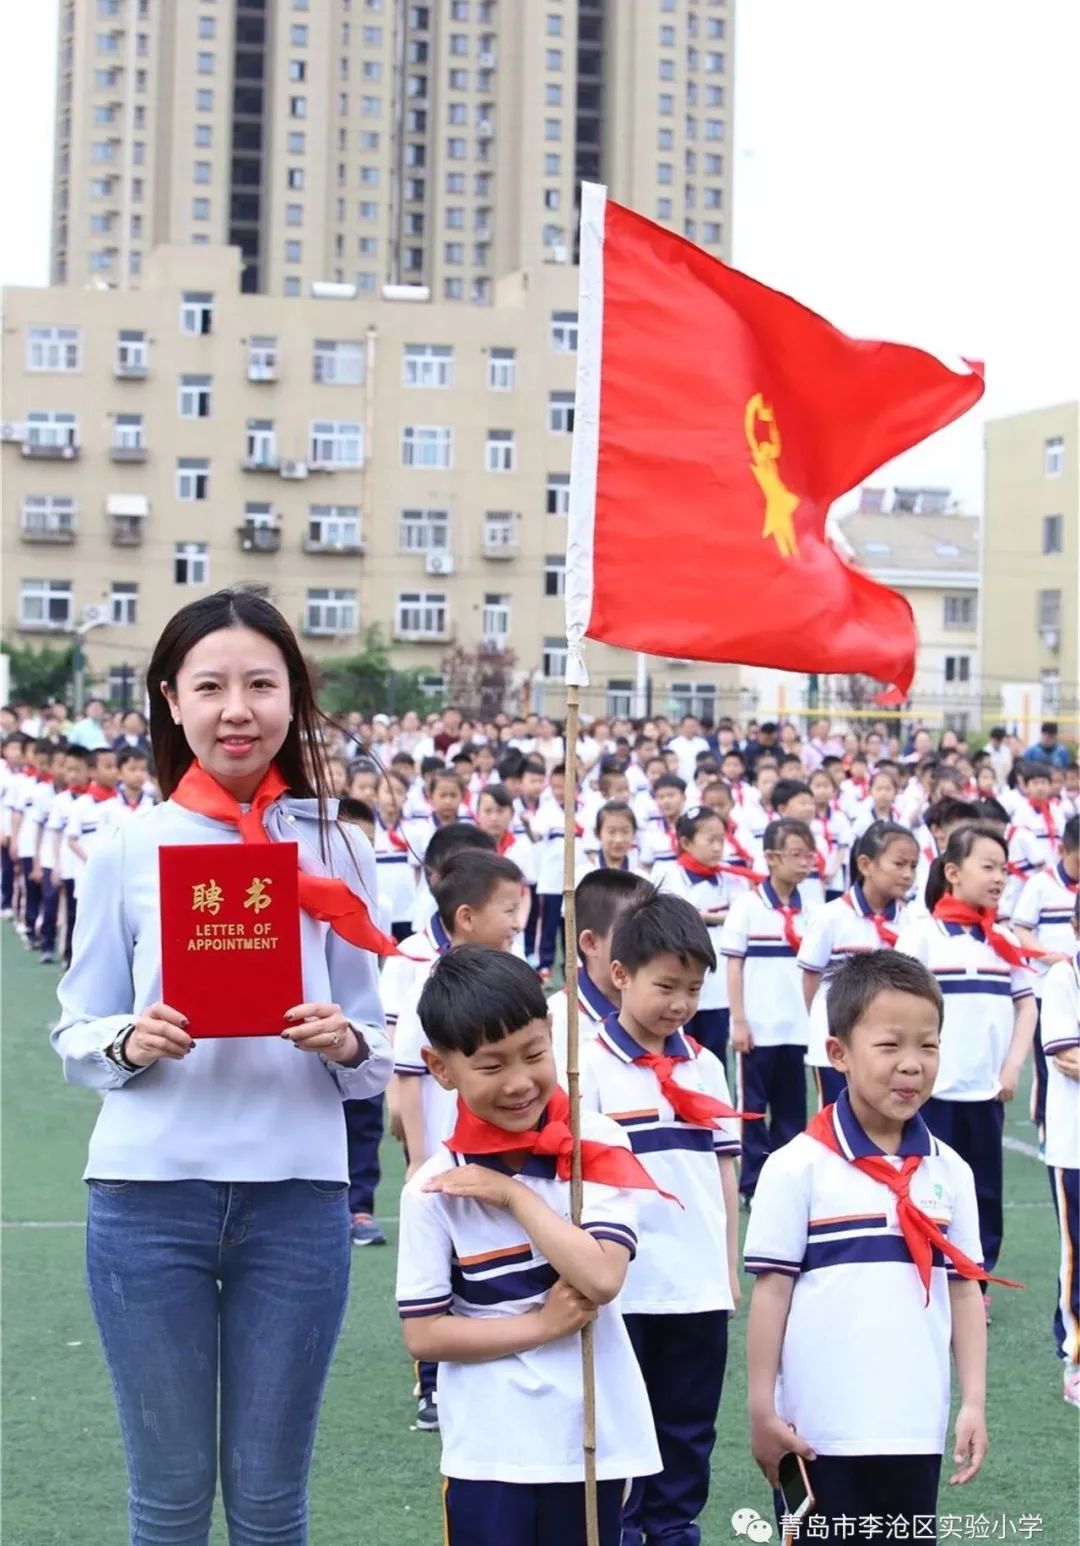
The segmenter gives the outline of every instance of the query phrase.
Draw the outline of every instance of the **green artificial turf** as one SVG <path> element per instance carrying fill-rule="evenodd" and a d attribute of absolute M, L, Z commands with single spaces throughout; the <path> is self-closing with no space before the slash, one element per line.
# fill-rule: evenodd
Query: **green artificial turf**
<path fill-rule="evenodd" d="M 85 1195 L 80 1177 L 98 1101 L 93 1092 L 66 1086 L 47 1039 L 58 973 L 25 951 L 7 923 L 3 925 L 2 1135 L 3 1210 L 2 1539 L 6 1546 L 121 1546 L 126 1540 L 126 1481 L 109 1383 L 86 1302 L 83 1274 Z M 1050 1334 L 1058 1247 L 1044 1167 L 1026 1154 L 1006 1154 L 1006 1240 L 1000 1271 L 1027 1284 L 1024 1293 L 996 1290 L 990 1342 L 989 1421 L 992 1449 L 982 1475 L 966 1489 L 942 1488 L 941 1513 L 955 1516 L 941 1531 L 944 1540 L 1034 1540 L 1050 1546 L 1070 1546 L 1077 1541 L 1077 1413 L 1064 1405 Z M 402 1171 L 397 1145 L 387 1141 L 378 1207 L 391 1241 L 390 1248 L 355 1250 L 351 1308 L 329 1382 L 311 1481 L 312 1546 L 438 1546 L 442 1539 L 437 1436 L 410 1432 L 412 1369 L 402 1347 L 394 1305 L 394 1216 Z M 745 1412 L 744 1311 L 733 1324 L 730 1359 L 713 1467 L 713 1494 L 702 1528 L 706 1546 L 735 1541 L 729 1516 L 743 1506 L 769 1513 L 770 1495 L 748 1452 Z M 1031 1143 L 1024 1093 L 1009 1109 L 1007 1133 Z M 904 1348 L 884 1345 L 874 1374 L 883 1386 Z M 225 1543 L 220 1519 L 213 1540 Z"/>

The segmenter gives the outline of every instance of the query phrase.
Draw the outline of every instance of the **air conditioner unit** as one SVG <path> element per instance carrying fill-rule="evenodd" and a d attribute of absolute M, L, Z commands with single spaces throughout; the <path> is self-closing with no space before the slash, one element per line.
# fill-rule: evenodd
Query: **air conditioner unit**
<path fill-rule="evenodd" d="M 76 452 L 76 446 L 69 444 L 62 446 L 61 454 L 63 459 L 74 459 Z"/>
<path fill-rule="evenodd" d="M 1060 634 L 1058 630 L 1050 629 L 1041 630 L 1041 642 L 1046 649 L 1056 652 L 1059 648 L 1060 642 Z"/>
<path fill-rule="evenodd" d="M 0 441 L 7 442 L 20 443 L 26 441 L 26 429 L 25 425 L 5 420 L 0 426 Z"/>
<path fill-rule="evenodd" d="M 452 555 L 445 553 L 431 553 L 426 556 L 425 569 L 427 574 L 435 576 L 448 576 L 454 574 L 454 560 Z"/>
<path fill-rule="evenodd" d="M 284 459 L 280 462 L 279 469 L 280 477 L 287 479 L 304 479 L 308 477 L 308 466 L 306 462 L 301 460 L 294 460 Z"/>
<path fill-rule="evenodd" d="M 83 610 L 80 620 L 80 625 L 87 628 L 108 623 L 110 619 L 110 608 L 104 604 L 89 604 Z"/>

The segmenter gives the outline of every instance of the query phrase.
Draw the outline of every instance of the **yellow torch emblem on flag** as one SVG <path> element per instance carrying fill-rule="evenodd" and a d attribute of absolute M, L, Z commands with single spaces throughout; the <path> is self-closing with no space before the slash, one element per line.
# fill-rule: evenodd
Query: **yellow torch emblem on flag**
<path fill-rule="evenodd" d="M 745 414 L 745 431 L 751 455 L 751 469 L 765 497 L 765 515 L 762 538 L 773 538 L 782 557 L 799 557 L 799 550 L 793 517 L 800 501 L 784 484 L 779 471 L 778 463 L 781 452 L 781 439 L 772 408 L 760 393 L 755 393 L 747 403 Z"/>

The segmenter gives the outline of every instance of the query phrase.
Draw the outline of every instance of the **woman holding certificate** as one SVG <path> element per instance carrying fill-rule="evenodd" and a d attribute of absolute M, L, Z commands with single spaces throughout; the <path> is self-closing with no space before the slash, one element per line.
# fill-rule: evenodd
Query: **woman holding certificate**
<path fill-rule="evenodd" d="M 118 826 L 94 849 L 84 878 L 71 967 L 60 987 L 61 1019 L 52 1037 L 68 1080 L 99 1089 L 104 1099 L 89 1147 L 88 1290 L 114 1386 L 130 1479 L 130 1540 L 140 1546 L 207 1546 L 218 1469 L 231 1546 L 307 1542 L 307 1477 L 323 1388 L 345 1309 L 350 1263 L 346 1135 L 341 1102 L 380 1094 L 393 1068 L 379 999 L 376 955 L 394 948 L 368 917 L 377 896 L 374 856 L 362 834 L 340 826 L 327 791 L 313 686 L 294 634 L 272 604 L 248 592 L 219 592 L 184 607 L 164 628 L 148 671 L 153 752 L 163 800 L 142 822 Z"/>

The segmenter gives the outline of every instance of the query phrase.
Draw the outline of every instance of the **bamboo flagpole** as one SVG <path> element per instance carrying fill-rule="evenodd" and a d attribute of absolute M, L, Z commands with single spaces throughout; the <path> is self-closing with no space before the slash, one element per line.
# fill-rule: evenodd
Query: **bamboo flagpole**
<path fill-rule="evenodd" d="M 580 1227 L 583 1195 L 581 1148 L 580 1041 L 576 936 L 575 876 L 578 774 L 577 757 L 581 687 L 589 682 L 583 655 L 584 632 L 591 602 L 592 536 L 599 426 L 599 382 L 602 317 L 602 248 L 606 189 L 588 184 L 583 186 L 579 287 L 577 372 L 566 569 L 566 627 L 567 633 L 564 826 L 565 973 L 567 1002 L 567 1068 L 572 1138 L 571 1219 Z M 581 1333 L 586 1546 L 599 1546 L 596 1437 L 596 1390 L 593 1324 L 587 1324 Z"/>

